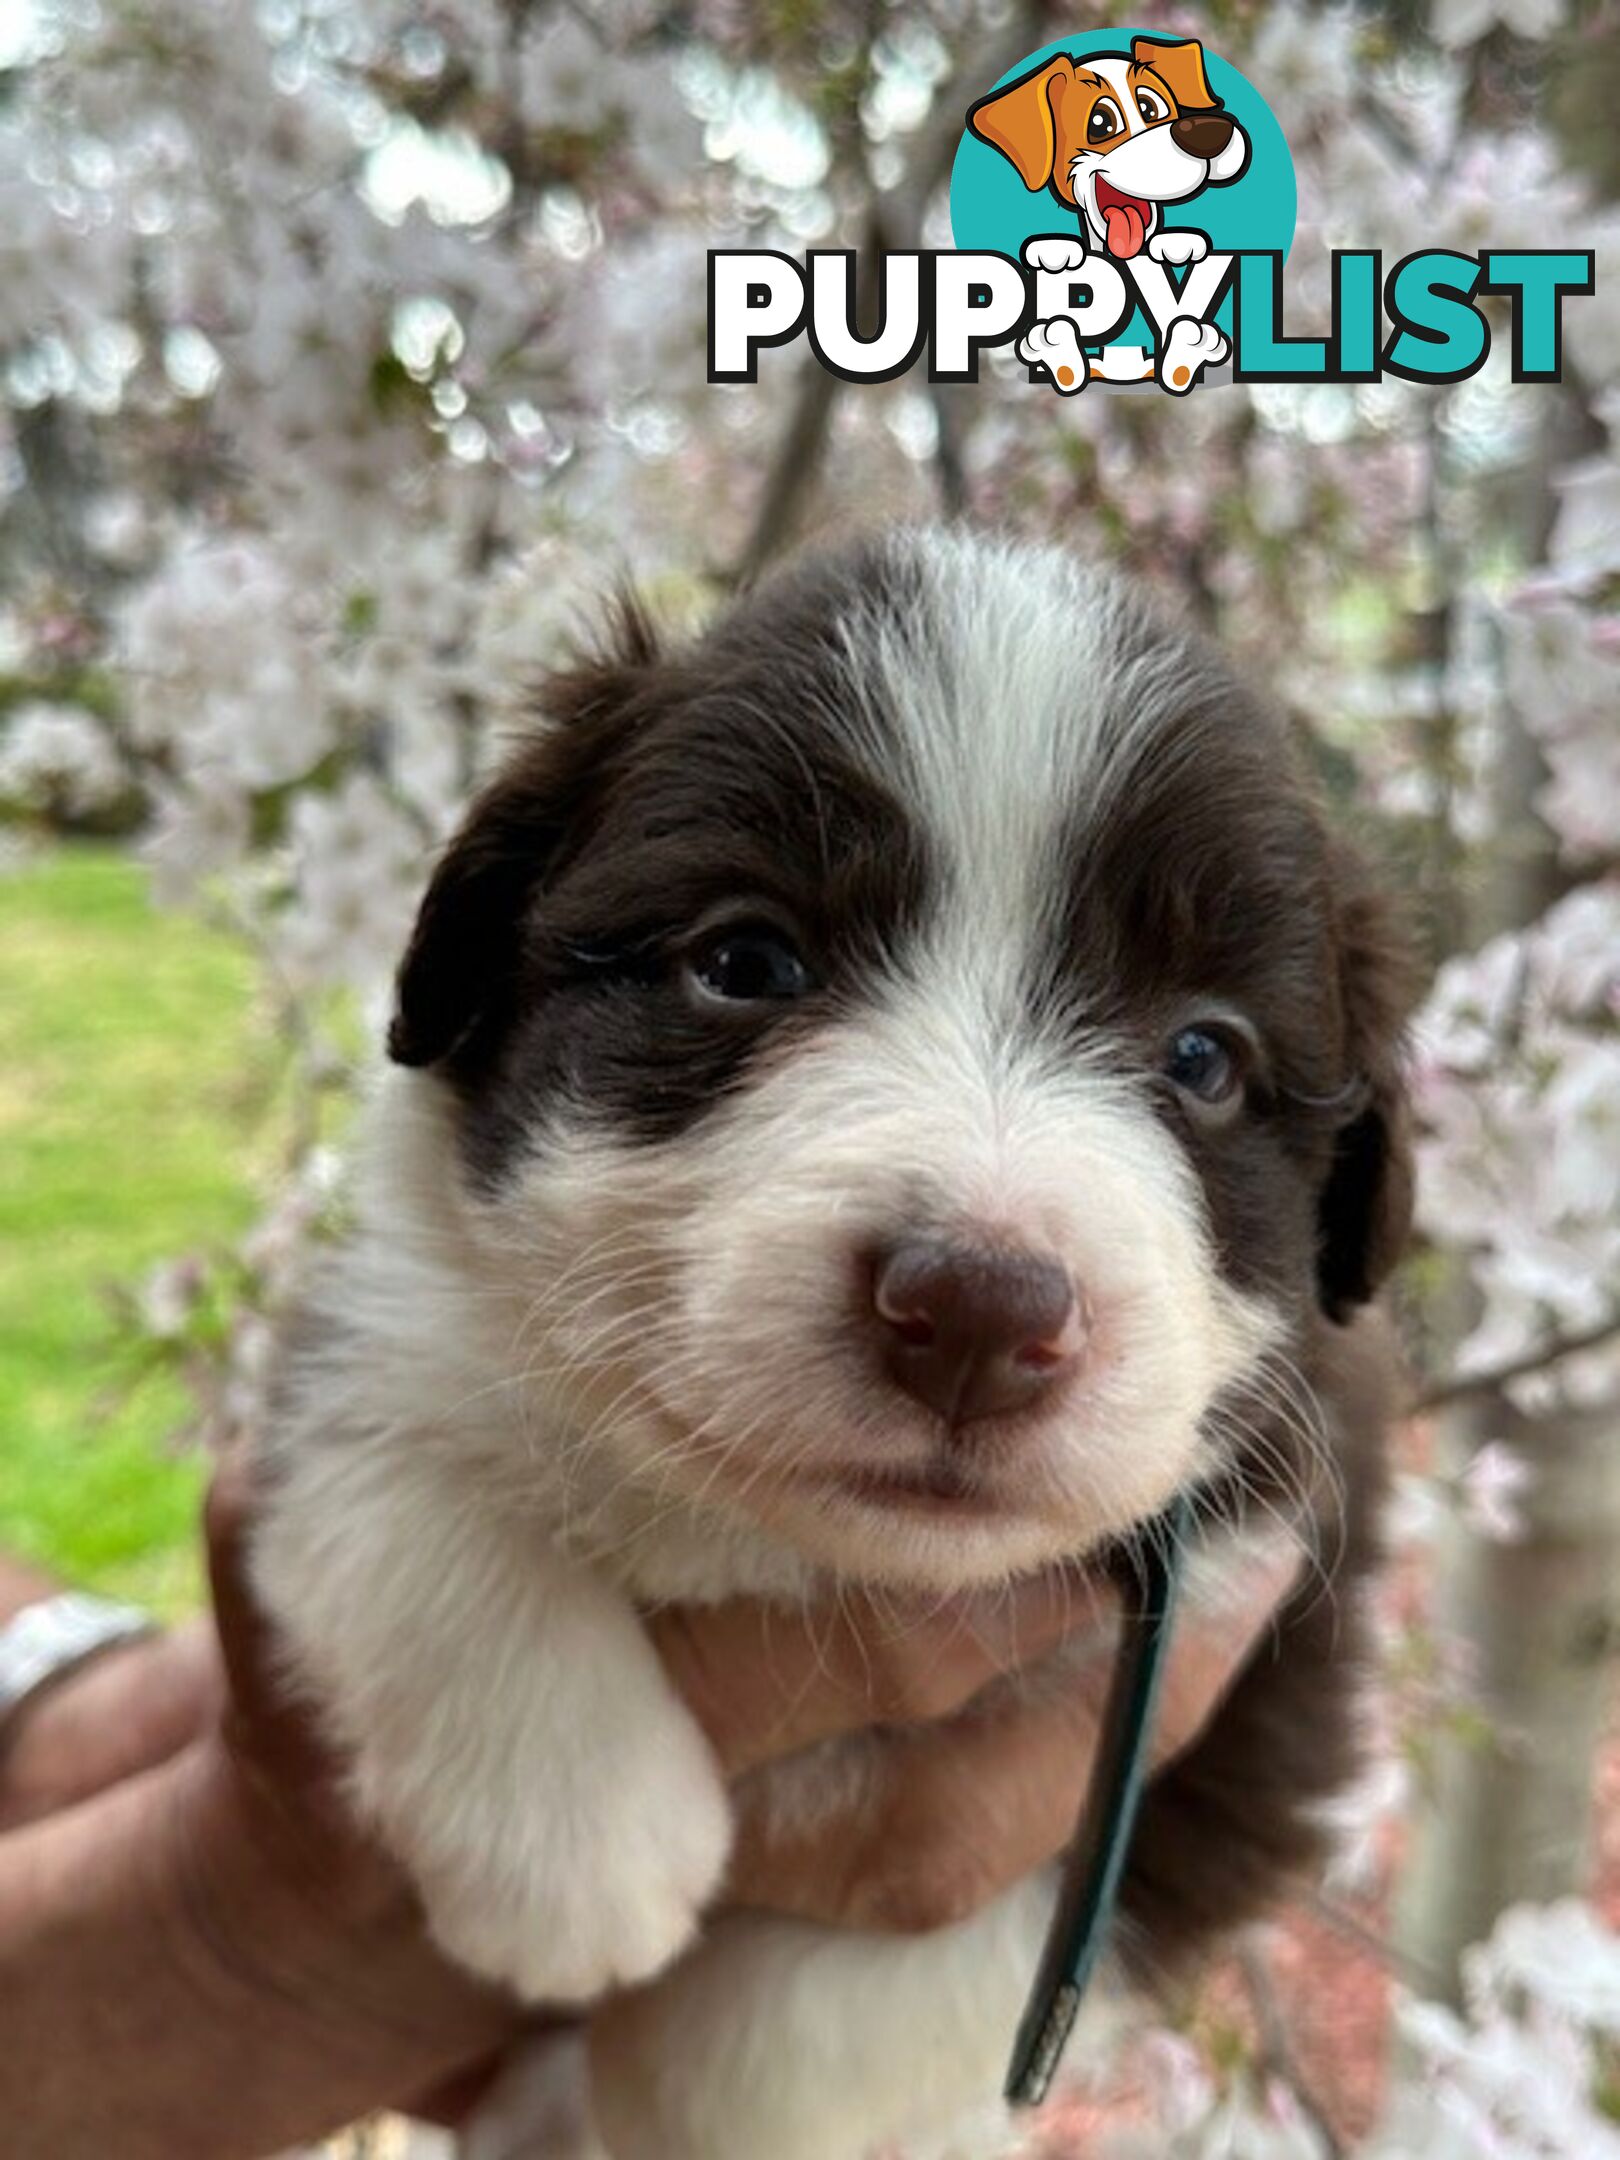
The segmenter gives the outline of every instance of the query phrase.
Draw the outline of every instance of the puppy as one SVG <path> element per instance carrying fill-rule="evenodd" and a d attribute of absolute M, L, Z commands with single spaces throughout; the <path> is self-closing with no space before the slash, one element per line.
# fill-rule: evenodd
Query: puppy
<path fill-rule="evenodd" d="M 1207 186 L 1233 183 L 1248 168 L 1250 141 L 1209 85 L 1200 42 L 1136 37 L 1128 53 L 1087 55 L 1082 66 L 1063 54 L 974 104 L 967 116 L 969 129 L 1010 161 L 1029 191 L 1047 190 L 1080 220 L 1077 236 L 1042 235 L 1027 242 L 1022 257 L 1038 273 L 1083 272 L 1088 250 L 1125 260 L 1144 252 L 1156 263 L 1190 265 L 1209 254 L 1209 236 L 1190 227 L 1163 228 L 1160 205 L 1192 199 Z M 1156 360 L 1137 347 L 1115 347 L 1088 361 L 1069 317 L 1057 315 L 1033 323 L 1018 343 L 1020 358 L 1046 374 L 1059 393 L 1071 395 L 1091 381 L 1157 381 L 1173 394 L 1185 394 L 1209 366 L 1225 360 L 1229 341 L 1215 325 L 1180 318 L 1171 325 Z"/>
<path fill-rule="evenodd" d="M 727 1866 L 728 1798 L 700 1732 L 661 1674 L 637 1606 L 748 1593 L 793 1605 L 856 1583 L 943 1594 L 1008 1580 L 1066 1556 L 1118 1557 L 1177 1491 L 1194 1494 L 1203 1527 L 1193 1573 L 1217 1596 L 1283 1516 L 1318 1561 L 1200 1743 L 1153 1784 L 1129 1870 L 1117 1987 L 1162 1976 L 1317 1856 L 1321 1804 L 1348 1776 L 1383 1386 L 1376 1340 L 1353 1318 L 1396 1257 L 1410 1205 L 1397 1050 L 1403 995 L 1398 949 L 1373 888 L 1325 827 L 1279 722 L 1200 641 L 1138 594 L 1054 552 L 956 533 L 903 532 L 804 563 L 742 598 L 695 644 L 666 648 L 627 606 L 609 648 L 546 687 L 542 724 L 476 804 L 435 874 L 399 977 L 393 1080 L 374 1105 L 356 1230 L 308 1302 L 268 1439 L 255 1579 L 350 1771 L 355 1803 L 411 1871 L 445 1950 L 537 2003 L 613 2001 L 591 2029 L 597 2127 L 614 2160 L 846 2160 L 993 2100 L 1051 1906 L 1048 1872 L 932 1934 L 876 1937 L 736 1914 L 701 1927 Z M 886 1805 L 882 1750 L 849 1742 L 772 1770 L 771 1802 L 802 1815 L 853 1788 Z"/>
<path fill-rule="evenodd" d="M 1184 263 L 1199 259 L 1208 249 L 1208 237 L 1185 228 L 1162 230 L 1160 205 L 1188 200 L 1209 185 L 1227 185 L 1241 176 L 1249 161 L 1249 139 L 1209 86 L 1200 42 L 1136 37 L 1129 53 L 1087 55 L 1082 66 L 1062 55 L 974 104 L 967 117 L 970 130 L 1009 159 L 1028 190 L 1048 189 L 1066 208 L 1077 213 L 1090 246 L 1124 260 L 1143 250 L 1160 262 Z"/>

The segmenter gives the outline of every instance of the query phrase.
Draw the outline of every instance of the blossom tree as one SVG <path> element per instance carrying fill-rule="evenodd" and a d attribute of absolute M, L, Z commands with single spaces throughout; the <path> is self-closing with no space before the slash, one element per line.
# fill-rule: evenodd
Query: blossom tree
<path fill-rule="evenodd" d="M 753 9 L 713 0 L 25 0 L 0 25 L 0 802 L 12 842 L 61 821 L 135 829 L 158 899 L 225 919 L 260 959 L 293 1103 L 284 1180 L 239 1251 L 181 1256 L 135 1300 L 148 1353 L 186 1368 L 210 1439 L 254 1426 L 275 1318 L 342 1195 L 339 1104 L 363 1067 L 426 864 L 504 728 L 621 570 L 673 612 L 699 612 L 800 535 L 846 521 L 957 509 L 1101 550 L 1172 588 L 1274 679 L 1334 794 L 1373 829 L 1409 888 L 1439 973 L 1415 1035 L 1424 1232 L 1403 1299 L 1422 1389 L 1450 1438 L 1405 1484 L 1400 1531 L 1417 1552 L 1495 1556 L 1523 1543 L 1572 1420 L 1610 1444 L 1620 1363 L 1620 217 L 1612 124 L 1620 71 L 1614 12 L 1592 0 L 1410 0 L 1383 10 L 1230 0 L 1158 18 L 1239 64 L 1280 115 L 1300 169 L 1301 222 L 1289 269 L 1291 319 L 1323 321 L 1332 246 L 1592 246 L 1598 289 L 1569 307 L 1565 384 L 1515 386 L 1503 348 L 1466 384 L 1215 387 L 1185 400 L 1047 395 L 996 354 L 979 385 L 847 387 L 811 364 L 767 354 L 757 386 L 706 383 L 704 249 L 949 243 L 941 192 L 967 103 L 1025 52 L 1108 14 L 1000 0 Z M 1578 1901 L 1510 1912 L 1476 1953 L 1403 2008 L 1401 2068 L 1366 2154 L 1604 2154 L 1616 2146 L 1595 2096 L 1619 2027 L 1615 1945 Z M 1143 2068 L 1162 2151 L 1290 2155 L 1347 2149 L 1257 2021 L 1236 2056 L 1161 2033 Z M 1386 1749 L 1362 1815 L 1416 1804 L 1436 1723 L 1468 1726 L 1468 1680 L 1422 1600 L 1391 1617 Z M 1587 1547 L 1612 1574 L 1617 1528 L 1592 1504 Z M 1589 1705 L 1574 1751 L 1584 1784 L 1595 1739 Z"/>

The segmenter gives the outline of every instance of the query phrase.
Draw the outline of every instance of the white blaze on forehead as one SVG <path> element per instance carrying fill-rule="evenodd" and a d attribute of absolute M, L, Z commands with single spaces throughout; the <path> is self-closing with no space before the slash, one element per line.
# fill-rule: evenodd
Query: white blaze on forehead
<path fill-rule="evenodd" d="M 927 970 L 1001 989 L 1019 995 L 1067 900 L 1071 856 L 1087 825 L 1106 814 L 1144 731 L 1172 730 L 1187 662 L 1177 639 L 1145 640 L 1141 610 L 1115 582 L 1058 552 L 954 536 L 901 534 L 893 543 L 904 599 L 885 596 L 848 619 L 845 634 L 858 711 L 856 752 L 898 793 L 926 837 L 935 881 L 924 939 Z"/>
<path fill-rule="evenodd" d="M 1137 117 L 1132 99 L 1131 59 L 1124 55 L 1100 55 L 1087 59 L 1085 71 L 1100 77 L 1121 99 L 1127 125 Z"/>

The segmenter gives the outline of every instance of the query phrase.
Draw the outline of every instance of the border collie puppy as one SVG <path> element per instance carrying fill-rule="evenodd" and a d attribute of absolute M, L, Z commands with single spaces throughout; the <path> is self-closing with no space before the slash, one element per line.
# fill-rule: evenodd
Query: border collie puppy
<path fill-rule="evenodd" d="M 1355 1317 L 1397 1256 L 1410 1205 L 1398 1062 L 1406 973 L 1379 894 L 1325 824 L 1281 722 L 1200 640 L 1137 592 L 1056 552 L 957 532 L 903 531 L 804 562 L 742 597 L 695 642 L 667 649 L 628 605 L 609 648 L 546 686 L 539 727 L 474 806 L 433 877 L 399 979 L 391 1079 L 374 1106 L 357 1228 L 310 1299 L 268 1440 L 254 1570 L 297 1675 L 350 1764 L 355 1803 L 416 1880 L 436 1939 L 466 1965 L 548 2005 L 622 1991 L 592 2033 L 597 2121 L 614 2160 L 840 2160 L 994 2097 L 1050 1910 L 1049 1870 L 964 1921 L 917 1938 L 841 1935 L 755 1915 L 701 1923 L 728 1861 L 727 1790 L 637 1619 L 649 1602 L 751 1593 L 791 1604 L 855 1583 L 950 1594 L 1075 1556 L 1117 1557 L 1179 1490 L 1195 1495 L 1203 1527 L 1194 1574 L 1227 1587 L 1283 1511 L 1334 1580 L 1304 1579 L 1201 1740 L 1150 1787 L 1126 1888 L 1120 1970 L 1143 1981 L 1254 1912 L 1319 1851 L 1323 1802 L 1349 1777 L 1383 1390 L 1379 1331 Z M 881 1772 L 851 1742 L 769 1772 L 795 1811 Z"/>

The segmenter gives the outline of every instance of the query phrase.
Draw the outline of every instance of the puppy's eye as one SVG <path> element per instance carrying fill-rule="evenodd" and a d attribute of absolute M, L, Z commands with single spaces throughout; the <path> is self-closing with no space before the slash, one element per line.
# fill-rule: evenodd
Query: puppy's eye
<path fill-rule="evenodd" d="M 1090 113 L 1087 125 L 1087 142 L 1093 145 L 1112 138 L 1123 131 L 1124 121 L 1121 111 L 1112 99 L 1104 97 L 1097 100 Z"/>
<path fill-rule="evenodd" d="M 1143 120 L 1149 124 L 1154 124 L 1169 118 L 1169 109 L 1164 99 L 1150 89 L 1144 87 L 1136 89 L 1135 98 L 1136 106 Z"/>
<path fill-rule="evenodd" d="M 1233 1104 L 1242 1091 L 1243 1073 L 1238 1050 L 1223 1033 L 1211 1027 L 1196 1025 L 1180 1030 L 1167 1045 L 1163 1068 L 1166 1076 L 1182 1094 L 1206 1108 L 1221 1109 Z"/>
<path fill-rule="evenodd" d="M 779 1002 L 800 998 L 814 987 L 812 973 L 787 934 L 768 924 L 740 924 L 713 933 L 692 949 L 684 965 L 689 980 L 705 997 L 733 1002 Z"/>

